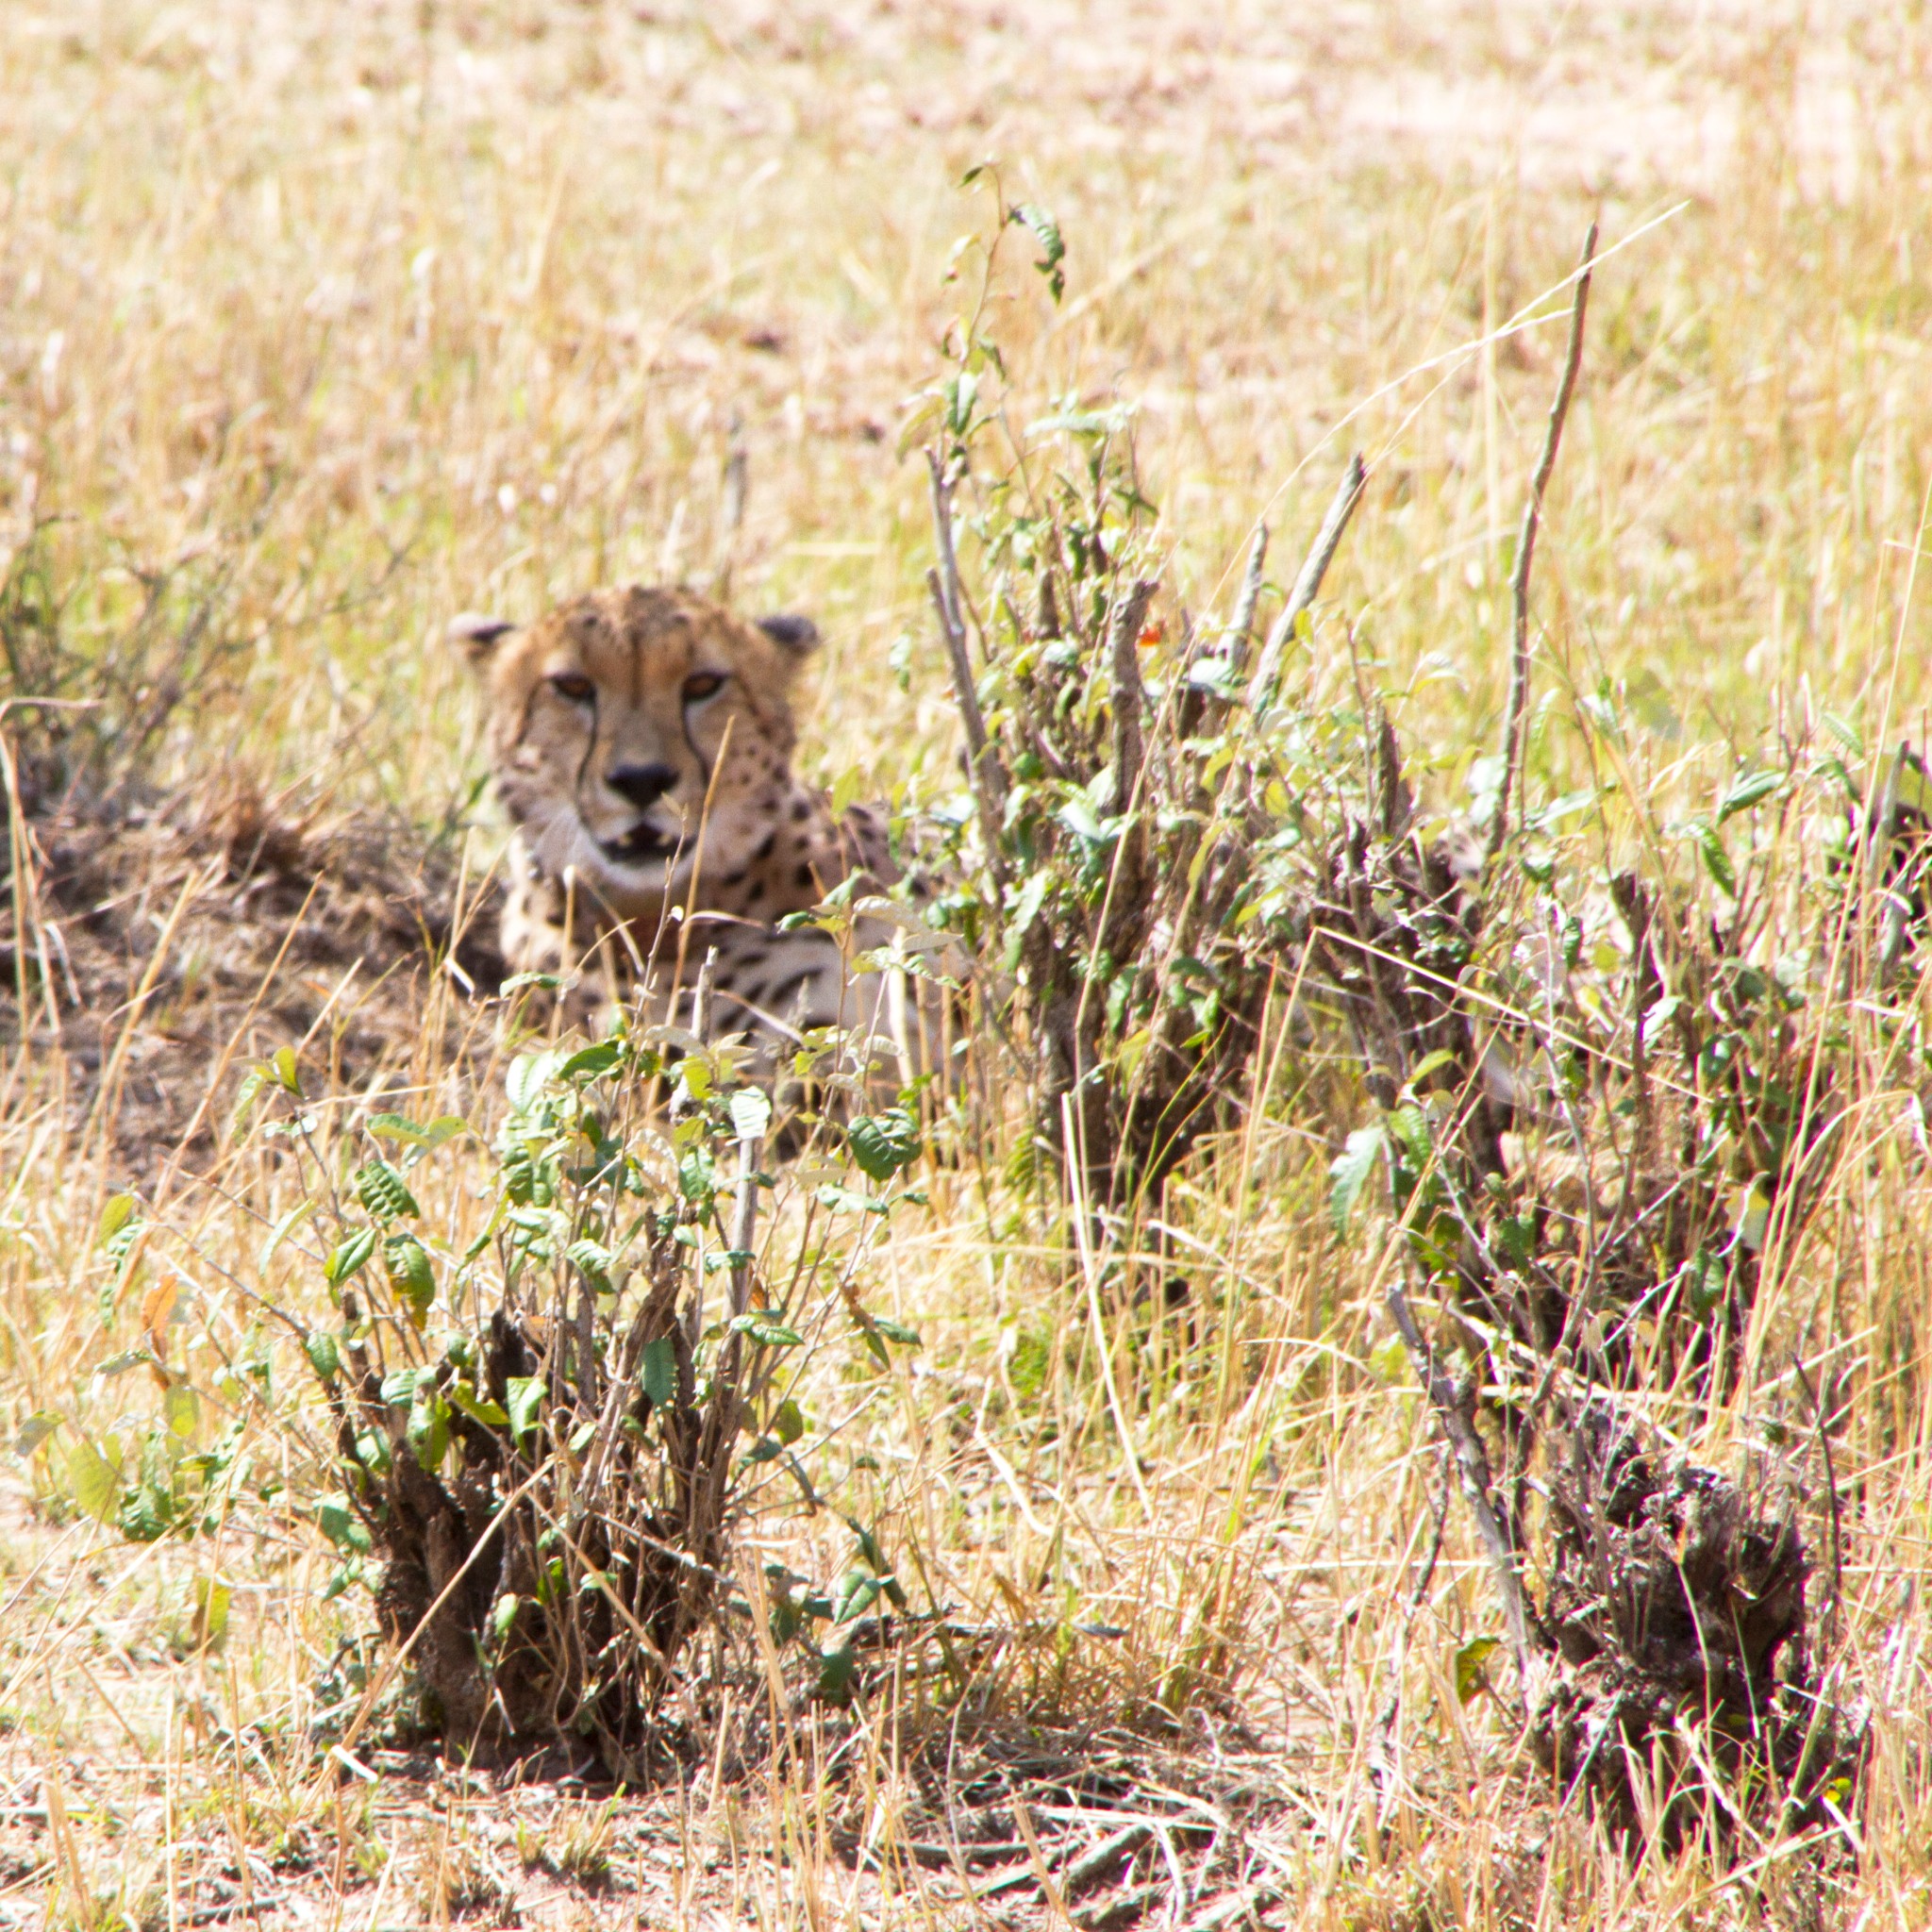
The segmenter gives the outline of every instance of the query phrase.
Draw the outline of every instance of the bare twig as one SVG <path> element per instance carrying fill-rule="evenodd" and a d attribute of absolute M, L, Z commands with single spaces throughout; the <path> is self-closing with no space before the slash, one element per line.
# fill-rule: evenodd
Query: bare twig
<path fill-rule="evenodd" d="M 961 591 L 951 520 L 951 485 L 941 455 L 929 450 L 930 495 L 939 565 L 926 575 L 945 646 L 967 744 L 968 773 L 980 820 L 990 865 L 997 881 L 1004 887 L 1005 868 L 998 842 L 1005 798 L 1001 774 L 996 761 L 988 757 L 989 742 L 967 648 Z"/>
<path fill-rule="evenodd" d="M 1258 711 L 1272 702 L 1279 678 L 1283 656 L 1302 615 L 1311 608 L 1365 486 L 1366 473 L 1359 454 L 1352 455 L 1314 541 L 1307 555 L 1287 604 L 1269 633 L 1247 699 L 1250 708 Z"/>
<path fill-rule="evenodd" d="M 1529 690 L 1528 595 L 1531 567 L 1545 491 L 1552 474 L 1578 373 L 1599 227 L 1593 220 L 1585 238 L 1581 266 L 1575 279 L 1563 373 L 1549 415 L 1545 438 L 1533 475 L 1519 537 L 1511 582 L 1512 616 L 1512 651 L 1502 750 L 1503 767 L 1484 856 L 1486 866 L 1494 859 L 1506 838 L 1512 791 L 1520 784 Z"/>
<path fill-rule="evenodd" d="M 1225 636 L 1225 643 L 1230 679 L 1239 675 L 1243 666 L 1252 633 L 1261 588 L 1270 533 L 1266 524 L 1257 525 L 1236 607 Z"/>
<path fill-rule="evenodd" d="M 757 1183 L 761 1136 L 754 1132 L 740 1135 L 739 1145 L 740 1167 L 736 1186 L 732 1232 L 732 1313 L 735 1318 L 745 1314 L 750 1295 L 750 1256 L 756 1228 Z"/>
<path fill-rule="evenodd" d="M 1069 1898 L 1090 1884 L 1111 1874 L 1153 1836 L 1151 1827 L 1142 1822 L 1129 1825 L 1101 1840 L 1065 1867 L 1061 1876 L 1062 1890 Z"/>
<path fill-rule="evenodd" d="M 1496 1512 L 1489 1457 L 1452 1378 L 1438 1368 L 1400 1282 L 1392 1281 L 1386 1295 L 1390 1312 L 1453 1452 L 1464 1494 L 1470 1504 L 1502 1604 L 1506 1625 L 1517 1664 L 1525 1707 L 1533 1705 L 1541 1675 L 1515 1552 L 1511 1549 Z"/>

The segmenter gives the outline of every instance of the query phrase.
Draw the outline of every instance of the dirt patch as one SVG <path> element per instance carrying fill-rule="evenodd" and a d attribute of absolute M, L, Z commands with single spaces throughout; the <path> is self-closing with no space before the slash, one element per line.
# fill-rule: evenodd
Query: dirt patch
<path fill-rule="evenodd" d="M 461 833 L 430 834 L 395 815 L 272 799 L 248 778 L 225 775 L 168 796 L 121 792 L 38 797 L 25 787 L 0 861 L 0 1042 L 11 1059 L 8 1085 L 36 1082 L 36 1097 L 74 1133 L 103 1134 L 138 1175 L 177 1154 L 191 1160 L 211 1147 L 226 1077 L 284 1044 L 322 1045 L 334 1085 L 362 1083 L 383 1066 L 408 1058 L 423 1039 L 430 975 L 444 972 L 463 996 L 495 991 L 504 972 L 494 944 L 496 885 L 465 860 Z"/>

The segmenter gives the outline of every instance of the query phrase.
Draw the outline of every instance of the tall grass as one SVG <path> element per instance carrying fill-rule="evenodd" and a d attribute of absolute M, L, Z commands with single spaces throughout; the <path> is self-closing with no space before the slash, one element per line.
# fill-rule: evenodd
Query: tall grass
<path fill-rule="evenodd" d="M 1493 749 L 1507 671 L 1508 541 L 1560 348 L 1560 299 L 1577 235 L 1599 208 L 1611 249 L 1598 275 L 1584 379 L 1538 554 L 1539 662 L 1529 785 L 1540 798 L 1608 775 L 1622 788 L 1600 834 L 1605 857 L 1652 838 L 1688 883 L 1693 843 L 1670 829 L 1722 796 L 1740 756 L 1799 741 L 1843 758 L 1857 786 L 1902 737 L 1923 743 L 1931 169 L 1918 108 L 1929 44 L 1891 10 L 1693 32 L 1674 11 L 1551 28 L 1539 15 L 1454 16 L 1427 44 L 1376 29 L 1238 10 L 1127 22 L 959 9 L 697 12 L 517 5 L 19 11 L 0 33 L 0 541 L 11 553 L 37 520 L 68 646 L 85 659 L 125 639 L 158 574 L 219 565 L 230 649 L 157 740 L 142 778 L 163 794 L 206 777 L 212 746 L 275 799 L 393 805 L 427 823 L 461 817 L 476 775 L 458 668 L 431 641 L 459 608 L 521 614 L 595 579 L 705 574 L 752 607 L 808 608 L 830 638 L 807 761 L 828 784 L 927 800 L 958 789 L 944 663 L 921 576 L 929 560 L 924 475 L 896 446 L 908 400 L 975 287 L 984 211 L 957 177 L 992 151 L 1008 198 L 1037 198 L 1070 242 L 1059 308 L 1017 258 L 994 286 L 1019 416 L 1056 396 L 1137 410 L 1135 442 L 1185 605 L 1225 609 L 1257 518 L 1304 535 L 1350 445 L 1372 480 L 1328 586 L 1310 699 L 1384 692 L 1437 807 L 1462 805 Z M 1454 1507 L 1445 1513 L 1429 1419 L 1377 1310 L 1395 1250 L 1328 1218 L 1328 1160 L 1362 1099 L 1351 1072 L 1269 1091 L 1237 1130 L 1168 1180 L 1158 1260 L 1196 1289 L 1187 1307 L 1122 1306 L 1007 1163 L 998 1134 L 921 1175 L 930 1206 L 895 1213 L 858 1282 L 867 1305 L 918 1329 L 913 1367 L 881 1372 L 864 1349 L 827 1348 L 802 1394 L 826 1495 L 948 1610 L 970 1699 L 876 1687 L 848 1715 L 796 1698 L 795 1662 L 772 1650 L 768 1692 L 725 1673 L 691 1710 L 684 1796 L 619 1807 L 608 1855 L 653 1911 L 827 1924 L 853 1911 L 897 1923 L 967 1921 L 919 1857 L 934 1839 L 920 1755 L 951 1727 L 1008 1820 L 1074 1790 L 1070 1765 L 1182 1793 L 1167 1849 L 1201 1894 L 1274 1899 L 1285 1924 L 1622 1926 L 1918 1923 L 1925 1915 L 1927 1274 L 1917 1013 L 1845 1002 L 1855 1088 L 1828 1200 L 1790 1235 L 1759 1291 L 1750 1374 L 1695 1423 L 1691 1446 L 1724 1467 L 1773 1437 L 1824 1482 L 1818 1432 L 1789 1362 L 1795 1348 L 1831 1403 L 1844 1591 L 1822 1639 L 1849 1695 L 1870 1700 L 1874 1747 L 1853 1857 L 1752 1841 L 1730 1863 L 1653 1849 L 1633 1868 L 1526 1773 L 1497 1700 L 1463 1699 L 1456 1655 L 1495 1633 L 1479 1555 Z M 320 1774 L 309 1739 L 361 1699 L 361 1599 L 320 1600 L 332 1559 L 307 1509 L 319 1478 L 278 1421 L 302 1362 L 260 1307 L 320 1307 L 300 1247 L 266 1237 L 294 1201 L 289 1164 L 254 1130 L 196 1177 L 174 1162 L 144 1180 L 139 1254 L 115 1256 L 97 1238 L 130 1160 L 77 1116 L 54 1046 L 12 1051 L 0 1129 L 0 1420 L 62 1429 L 18 1459 L 0 1528 L 0 1702 L 8 1773 L 39 1794 L 1 1824 L 13 1884 L 66 1923 L 186 1923 L 192 1911 L 359 1886 L 364 1923 L 447 1916 L 460 1877 L 539 1895 L 603 1828 L 543 1799 L 475 1801 L 352 1750 L 360 1768 Z M 351 1133 L 358 1108 L 475 1118 L 488 1131 L 506 1068 L 497 1015 L 430 980 L 426 1019 L 349 1083 L 333 1066 L 359 986 L 322 991 L 308 1038 L 278 1038 L 275 1001 L 210 1045 L 209 1108 L 251 1057 L 296 1047 L 320 1108 L 318 1147 Z M 138 1443 L 169 1399 L 142 1365 L 112 1365 L 151 1331 L 200 1408 L 187 1439 L 198 1452 L 234 1424 L 254 1464 L 205 1538 L 136 1549 L 76 1508 L 75 1444 Z M 175 874 L 116 1008 L 62 1021 L 138 1070 L 145 1029 L 192 1010 L 199 974 L 180 937 L 219 892 L 197 870 Z M 840 1514 L 773 1506 L 751 1526 L 748 1604 L 767 1561 L 833 1577 L 852 1556 Z M 458 1250 L 480 1230 L 477 1143 L 451 1142 L 414 1179 L 425 1224 Z M 1439 81 L 1459 109 L 1453 134 L 1374 131 L 1389 90 Z M 1487 137 L 1533 101 L 1568 100 L 1567 145 Z M 734 540 L 722 509 L 734 436 L 749 454 L 748 512 Z M 1793 826 L 1756 862 L 1781 891 L 1807 883 Z M 999 1758 L 1009 1719 L 1037 1725 L 1035 1763 Z M 763 1657 L 769 1608 L 732 1640 Z"/>

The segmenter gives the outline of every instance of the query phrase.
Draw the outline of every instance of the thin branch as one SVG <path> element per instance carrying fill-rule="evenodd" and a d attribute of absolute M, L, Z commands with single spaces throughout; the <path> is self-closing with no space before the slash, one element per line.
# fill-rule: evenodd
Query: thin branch
<path fill-rule="evenodd" d="M 939 565 L 925 574 L 946 651 L 967 744 L 968 774 L 976 805 L 989 862 L 996 882 L 1004 889 L 1006 870 L 998 840 L 1004 813 L 1005 791 L 998 762 L 988 756 L 991 749 L 970 661 L 963 619 L 963 604 L 951 518 L 951 486 L 940 453 L 928 450 L 931 505 Z"/>
<path fill-rule="evenodd" d="M 1286 648 L 1292 639 L 1301 616 L 1311 608 L 1365 486 L 1366 473 L 1359 453 L 1352 455 L 1314 541 L 1307 555 L 1289 599 L 1267 638 L 1257 672 L 1246 697 L 1250 709 L 1259 711 L 1273 701 Z"/>
<path fill-rule="evenodd" d="M 1503 1606 L 1506 1625 L 1517 1666 L 1526 1709 L 1533 1706 L 1541 1674 L 1517 1561 L 1497 1515 L 1488 1455 L 1451 1377 L 1440 1370 L 1422 1334 L 1400 1280 L 1391 1282 L 1386 1297 L 1390 1312 L 1451 1448 Z"/>
<path fill-rule="evenodd" d="M 1236 608 L 1225 636 L 1225 644 L 1230 678 L 1240 675 L 1252 636 L 1256 612 L 1262 585 L 1264 566 L 1270 533 L 1265 523 L 1257 526 Z"/>
<path fill-rule="evenodd" d="M 739 1141 L 739 1174 L 737 1177 L 732 1231 L 732 1317 L 743 1316 L 749 1305 L 751 1286 L 751 1252 L 756 1231 L 757 1210 L 757 1183 L 762 1135 L 755 1131 L 741 1134 Z"/>
<path fill-rule="evenodd" d="M 1486 871 L 1506 840 L 1511 793 L 1521 783 L 1530 678 L 1528 598 L 1531 566 L 1546 488 L 1552 474 L 1578 374 L 1599 225 L 1592 220 L 1585 238 L 1580 269 L 1576 275 L 1563 373 L 1550 410 L 1544 441 L 1525 504 L 1511 581 L 1512 647 L 1502 755 L 1504 763 L 1485 853 Z"/>

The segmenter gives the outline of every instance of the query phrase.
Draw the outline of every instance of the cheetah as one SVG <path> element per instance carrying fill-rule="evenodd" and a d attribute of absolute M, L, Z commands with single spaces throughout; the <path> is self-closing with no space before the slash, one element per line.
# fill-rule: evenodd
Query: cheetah
<path fill-rule="evenodd" d="M 455 619 L 448 632 L 480 676 L 486 696 L 488 757 L 497 794 L 512 826 L 501 949 L 512 971 L 562 976 L 568 1012 L 595 1025 L 616 1001 L 641 1001 L 645 1023 L 687 1028 L 710 1041 L 742 1035 L 764 1079 L 816 1029 L 836 1027 L 869 1044 L 874 1084 L 901 1085 L 941 1057 L 932 984 L 898 970 L 855 972 L 854 954 L 891 945 L 928 954 L 946 945 L 908 909 L 881 896 L 898 879 L 881 814 L 859 806 L 835 815 L 826 797 L 793 774 L 792 686 L 821 639 L 809 619 L 773 615 L 750 622 L 683 587 L 629 586 L 579 594 L 526 626 L 473 614 Z M 844 944 L 822 926 L 780 927 L 785 915 L 811 910 L 838 887 L 855 910 Z"/>

